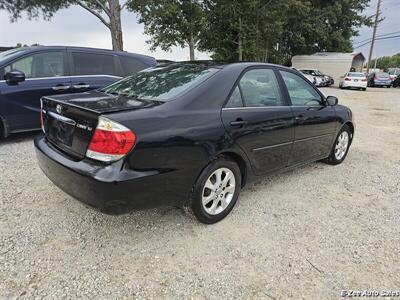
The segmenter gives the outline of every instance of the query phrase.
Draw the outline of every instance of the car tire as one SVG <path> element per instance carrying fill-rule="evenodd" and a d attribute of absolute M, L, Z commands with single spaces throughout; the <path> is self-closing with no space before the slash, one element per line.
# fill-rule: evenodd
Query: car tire
<path fill-rule="evenodd" d="M 201 223 L 208 224 L 212 224 L 221 220 L 227 216 L 233 208 L 237 201 L 241 188 L 242 177 L 240 169 L 237 163 L 230 159 L 224 156 L 220 156 L 204 168 L 193 187 L 190 199 L 192 211 L 196 217 Z"/>
<path fill-rule="evenodd" d="M 0 139 L 5 138 L 6 134 L 4 125 L 0 116 Z"/>
<path fill-rule="evenodd" d="M 332 147 L 329 157 L 324 160 L 325 163 L 332 165 L 337 165 L 343 162 L 346 157 L 352 142 L 352 133 L 348 125 L 343 125 L 343 126 L 339 132 Z M 348 140 L 345 142 L 346 138 Z"/>
<path fill-rule="evenodd" d="M 362 91 L 366 91 L 366 88 L 362 88 Z"/>

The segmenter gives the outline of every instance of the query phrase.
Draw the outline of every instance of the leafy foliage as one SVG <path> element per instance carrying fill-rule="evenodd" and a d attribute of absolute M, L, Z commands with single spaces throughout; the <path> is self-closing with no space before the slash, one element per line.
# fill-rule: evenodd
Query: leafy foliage
<path fill-rule="evenodd" d="M 371 20 L 361 14 L 371 0 L 209 0 L 127 0 L 126 4 L 129 10 L 139 14 L 139 22 L 144 24 L 145 33 L 151 37 L 148 42 L 153 50 L 157 48 L 167 51 L 173 46 L 190 47 L 190 59 L 194 60 L 194 49 L 213 52 L 213 59 L 233 61 L 239 60 L 272 62 L 282 64 L 289 64 L 292 56 L 298 54 L 310 54 L 318 51 L 347 52 L 352 51 L 351 38 L 358 34 L 357 28 L 363 25 L 371 25 Z M 50 18 L 57 10 L 76 4 L 81 6 L 96 16 L 111 30 L 114 49 L 122 49 L 122 37 L 119 0 L 0 0 L 0 9 L 7 9 L 11 14 L 13 19 L 17 19 L 24 10 L 31 17 L 36 18 L 42 13 L 45 18 Z"/>
<path fill-rule="evenodd" d="M 69 7 L 71 5 L 78 5 L 80 6 L 98 18 L 111 32 L 112 43 L 114 50 L 122 50 L 123 46 L 122 39 L 122 34 L 120 14 L 121 8 L 118 0 L 12 0 L 14 1 L 6 0 L 0 0 L 0 9 L 6 10 L 10 13 L 12 22 L 21 17 L 21 12 L 26 12 L 29 18 L 38 18 L 42 15 L 44 19 L 50 19 L 60 9 Z"/>
<path fill-rule="evenodd" d="M 152 36 L 148 42 L 153 50 L 160 48 L 165 51 L 169 50 L 173 46 L 185 47 L 189 45 L 191 60 L 194 60 L 194 50 L 201 37 L 201 32 L 203 24 L 203 12 L 201 2 L 197 0 L 130 0 L 127 5 L 128 9 L 139 14 L 139 22 L 144 24 L 145 34 Z"/>
<path fill-rule="evenodd" d="M 200 49 L 214 52 L 213 57 L 218 59 L 237 60 L 242 56 L 242 60 L 266 61 L 284 64 L 288 64 L 292 55 L 313 53 L 317 51 L 330 51 L 347 52 L 352 51 L 351 38 L 357 34 L 357 27 L 364 25 L 370 25 L 371 20 L 360 13 L 367 7 L 369 0 L 291 0 L 284 1 L 278 0 L 203 0 L 206 19 L 206 29 L 200 44 Z"/>
<path fill-rule="evenodd" d="M 398 53 L 392 56 L 386 56 L 378 58 L 376 66 L 380 69 L 386 70 L 389 68 L 400 68 L 400 53 Z M 372 60 L 370 66 L 374 66 L 375 64 L 375 60 Z"/>

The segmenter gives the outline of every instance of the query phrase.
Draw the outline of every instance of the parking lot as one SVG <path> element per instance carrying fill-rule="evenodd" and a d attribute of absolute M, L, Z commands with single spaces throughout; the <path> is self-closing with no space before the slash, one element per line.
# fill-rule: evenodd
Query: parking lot
<path fill-rule="evenodd" d="M 88 208 L 54 186 L 38 168 L 34 153 L 32 133 L 15 135 L 0 142 L 0 299 L 19 298 L 23 299 L 42 298 L 56 299 L 85 297 L 101 299 L 108 298 L 204 298 L 213 299 L 230 298 L 255 299 L 338 299 L 342 290 L 395 290 L 400 288 L 400 101 L 400 89 L 369 88 L 366 92 L 323 88 L 324 94 L 338 96 L 340 102 L 352 108 L 357 126 L 354 140 L 348 156 L 342 165 L 334 166 L 316 163 L 282 174 L 262 179 L 242 191 L 239 202 L 229 216 L 222 222 L 209 226 L 198 223 L 192 215 L 185 210 L 169 207 L 136 212 L 121 216 L 108 216 Z"/>

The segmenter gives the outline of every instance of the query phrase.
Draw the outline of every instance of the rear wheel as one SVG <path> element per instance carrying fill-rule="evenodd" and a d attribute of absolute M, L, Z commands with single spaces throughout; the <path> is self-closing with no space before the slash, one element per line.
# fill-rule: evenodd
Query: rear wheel
<path fill-rule="evenodd" d="M 348 125 L 344 125 L 340 131 L 331 150 L 331 152 L 328 158 L 324 160 L 327 163 L 332 165 L 336 165 L 342 163 L 346 157 L 352 140 L 352 134 L 350 129 Z"/>
<path fill-rule="evenodd" d="M 191 197 L 191 207 L 196 218 L 201 222 L 207 224 L 212 224 L 221 220 L 227 216 L 233 208 L 238 198 L 241 187 L 241 173 L 238 165 L 233 161 L 225 157 L 219 157 L 219 158 L 210 163 L 202 172 L 194 185 Z"/>
<path fill-rule="evenodd" d="M 366 91 L 366 88 L 362 88 L 362 91 Z"/>

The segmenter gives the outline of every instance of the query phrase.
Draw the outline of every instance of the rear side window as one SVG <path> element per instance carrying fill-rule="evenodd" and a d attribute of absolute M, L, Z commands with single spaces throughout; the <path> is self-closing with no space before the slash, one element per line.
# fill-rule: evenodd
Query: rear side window
<path fill-rule="evenodd" d="M 237 85 L 230 97 L 225 107 L 230 108 L 243 107 L 242 97 L 241 96 L 240 91 L 238 86 Z"/>
<path fill-rule="evenodd" d="M 318 106 L 322 104 L 322 99 L 318 92 L 305 80 L 299 76 L 293 73 L 284 71 L 280 71 L 281 74 L 286 86 L 293 106 Z"/>
<path fill-rule="evenodd" d="M 239 83 L 243 95 L 245 106 L 250 107 L 278 106 L 282 105 L 282 98 L 280 94 L 279 86 L 275 75 L 273 69 L 254 69 L 245 73 L 241 79 Z"/>
<path fill-rule="evenodd" d="M 53 77 L 64 76 L 65 74 L 63 52 L 49 52 L 47 53 L 40 53 L 25 57 L 12 63 L 4 68 L 4 73 L 11 71 L 16 70 L 20 71 L 24 73 L 26 78 L 36 78 Z"/>
<path fill-rule="evenodd" d="M 73 52 L 72 56 L 74 68 L 74 75 L 116 75 L 116 69 L 114 61 L 114 56 L 110 55 L 101 54 L 97 54 L 78 52 Z"/>
<path fill-rule="evenodd" d="M 136 74 L 138 72 L 144 69 L 149 67 L 149 66 L 139 60 L 136 59 L 132 57 L 126 56 L 119 56 L 120 60 L 125 76 Z"/>

